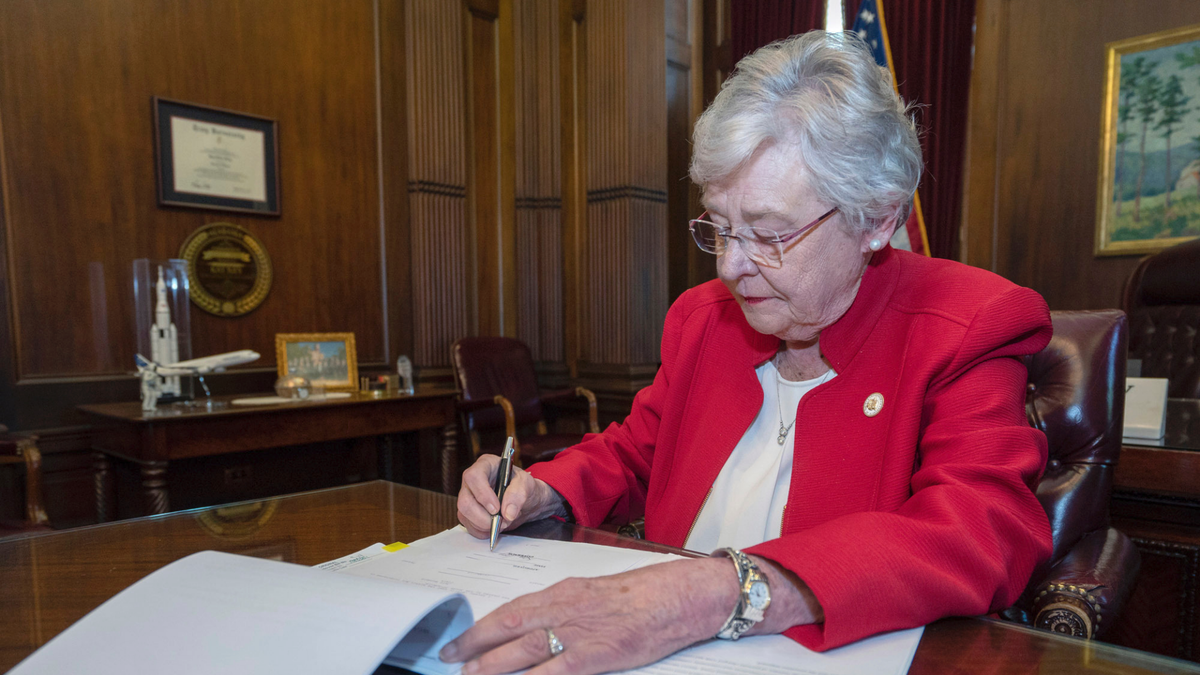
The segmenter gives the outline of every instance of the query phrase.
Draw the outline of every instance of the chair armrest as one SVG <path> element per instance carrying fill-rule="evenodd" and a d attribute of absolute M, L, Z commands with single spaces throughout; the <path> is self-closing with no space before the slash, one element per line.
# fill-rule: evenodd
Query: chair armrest
<path fill-rule="evenodd" d="M 497 406 L 503 410 L 505 418 L 506 435 L 514 439 L 514 455 L 518 466 L 523 466 L 520 451 L 520 444 L 516 436 L 516 426 L 514 409 L 508 399 L 501 395 L 496 395 L 492 400 L 456 401 L 458 412 L 465 414 Z M 475 451 L 479 451 L 476 446 Z"/>
<path fill-rule="evenodd" d="M 589 389 L 582 387 L 575 387 L 550 391 L 541 393 L 540 397 L 543 404 L 560 405 L 565 404 L 567 399 L 581 397 L 587 401 L 588 407 L 589 433 L 599 433 L 598 420 L 598 411 L 596 397 Z"/>
<path fill-rule="evenodd" d="M 1135 584 L 1140 566 L 1140 553 L 1128 537 L 1113 527 L 1087 534 L 1052 568 L 1043 582 L 1033 589 L 1033 625 L 1038 628 L 1085 638 L 1095 638 L 1101 635 L 1114 623 Z"/>
<path fill-rule="evenodd" d="M 29 525 L 38 526 L 48 526 L 49 521 L 44 504 L 42 484 L 41 455 L 36 445 L 37 436 L 6 433 L 6 428 L 0 437 L 0 464 L 21 463 L 25 464 L 26 482 L 26 520 Z"/>

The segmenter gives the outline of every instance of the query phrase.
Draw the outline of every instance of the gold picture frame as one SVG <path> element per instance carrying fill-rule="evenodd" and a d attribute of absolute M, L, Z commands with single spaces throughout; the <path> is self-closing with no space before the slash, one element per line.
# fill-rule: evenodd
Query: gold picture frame
<path fill-rule="evenodd" d="M 358 372 L 354 333 L 294 333 L 276 334 L 276 358 L 279 377 L 298 376 L 306 377 L 313 386 L 322 386 L 327 391 L 356 391 L 358 387 Z"/>
<path fill-rule="evenodd" d="M 1102 119 L 1094 253 L 1099 256 L 1150 254 L 1200 236 L 1200 111 L 1195 104 L 1200 102 L 1200 25 L 1193 25 L 1113 42 L 1105 45 L 1106 81 Z"/>

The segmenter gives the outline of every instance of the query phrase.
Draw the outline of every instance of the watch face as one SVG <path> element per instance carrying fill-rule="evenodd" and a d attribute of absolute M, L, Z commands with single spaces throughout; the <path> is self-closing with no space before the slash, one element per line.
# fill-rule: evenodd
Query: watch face
<path fill-rule="evenodd" d="M 769 601 L 769 591 L 767 585 L 761 582 L 756 582 L 751 585 L 748 592 L 748 595 L 751 606 L 760 610 L 765 608 Z"/>

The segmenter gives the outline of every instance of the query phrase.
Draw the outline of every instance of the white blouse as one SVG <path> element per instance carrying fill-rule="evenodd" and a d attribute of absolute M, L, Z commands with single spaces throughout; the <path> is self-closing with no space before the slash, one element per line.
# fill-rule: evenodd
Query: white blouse
<path fill-rule="evenodd" d="M 772 361 L 768 361 L 755 370 L 764 392 L 763 406 L 727 460 L 697 518 L 685 544 L 688 549 L 707 552 L 723 547 L 744 548 L 781 536 L 782 519 L 789 492 L 794 448 L 794 420 L 801 398 L 811 390 L 836 376 L 832 370 L 817 378 L 797 383 L 781 378 Z M 782 425 L 789 427 L 784 444 L 777 442 L 782 415 Z"/>

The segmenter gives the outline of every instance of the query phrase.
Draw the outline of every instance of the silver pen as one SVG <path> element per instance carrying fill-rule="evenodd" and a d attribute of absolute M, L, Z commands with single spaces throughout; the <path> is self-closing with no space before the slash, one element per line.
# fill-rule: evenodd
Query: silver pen
<path fill-rule="evenodd" d="M 499 538 L 502 518 L 501 513 L 505 491 L 511 479 L 511 473 L 514 438 L 509 436 L 498 468 L 495 480 L 495 491 L 498 497 L 499 505 L 497 512 L 492 518 L 490 532 L 490 550 L 494 550 Z"/>

